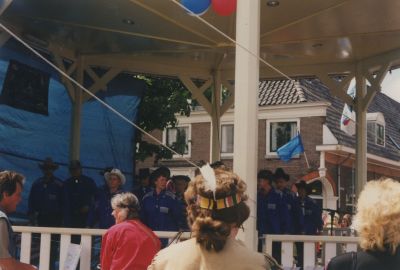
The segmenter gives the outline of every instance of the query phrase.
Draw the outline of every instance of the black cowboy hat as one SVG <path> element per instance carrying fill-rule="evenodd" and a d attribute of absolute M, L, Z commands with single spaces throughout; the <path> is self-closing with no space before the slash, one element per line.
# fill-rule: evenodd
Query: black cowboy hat
<path fill-rule="evenodd" d="M 287 174 L 285 172 L 282 168 L 278 168 L 275 170 L 274 177 L 275 175 L 275 180 L 282 179 L 284 179 L 287 183 L 290 179 L 290 176 Z"/>
<path fill-rule="evenodd" d="M 52 158 L 48 157 L 43 161 L 44 162 L 38 164 L 39 168 L 43 170 L 48 169 L 50 169 L 54 171 L 54 170 L 58 169 L 59 165 L 53 162 Z"/>

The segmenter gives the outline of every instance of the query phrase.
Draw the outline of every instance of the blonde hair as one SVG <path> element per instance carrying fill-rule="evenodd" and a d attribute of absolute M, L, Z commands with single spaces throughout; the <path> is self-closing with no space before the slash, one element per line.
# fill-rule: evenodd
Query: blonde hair
<path fill-rule="evenodd" d="M 247 195 L 245 195 L 246 186 L 245 182 L 232 172 L 222 168 L 214 169 L 216 177 L 217 185 L 215 198 L 219 199 L 236 194 L 240 196 L 241 202 L 233 206 L 222 209 L 204 209 L 199 206 L 197 202 L 197 196 L 199 195 L 203 197 L 213 199 L 213 192 L 205 190 L 204 177 L 200 173 L 194 180 L 190 182 L 189 186 L 185 194 L 185 198 L 187 202 L 188 218 L 189 223 L 198 243 L 207 250 L 213 250 L 218 252 L 224 248 L 227 239 L 231 232 L 231 228 L 235 226 L 239 227 L 249 216 L 250 211 L 245 202 L 247 199 Z"/>
<path fill-rule="evenodd" d="M 357 231 L 360 237 L 360 246 L 363 250 L 378 251 L 386 251 L 394 254 L 400 243 L 400 183 L 388 178 L 368 182 L 365 186 L 359 197 L 357 205 L 357 213 L 354 219 L 354 227 Z"/>

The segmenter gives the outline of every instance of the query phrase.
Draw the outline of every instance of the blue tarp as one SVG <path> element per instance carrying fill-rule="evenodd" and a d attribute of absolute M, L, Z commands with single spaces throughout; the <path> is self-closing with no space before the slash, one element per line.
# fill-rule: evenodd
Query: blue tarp
<path fill-rule="evenodd" d="M 0 49 L 0 85 L 3 85 L 10 58 L 16 60 L 51 74 L 48 101 L 48 116 L 14 108 L 4 104 L 0 104 L 0 169 L 14 170 L 23 174 L 26 178 L 22 201 L 18 207 L 18 212 L 23 213 L 27 211 L 27 200 L 30 188 L 34 180 L 41 176 L 41 171 L 38 166 L 38 162 L 48 157 L 52 157 L 54 161 L 60 164 L 59 169 L 55 171 L 55 175 L 64 181 L 69 176 L 68 172 L 71 110 L 71 103 L 67 92 L 60 82 L 57 74 L 37 58 L 29 54 L 23 50 L 17 51 L 6 46 Z M 90 100 L 83 105 L 82 113 L 81 144 L 80 158 L 84 174 L 93 178 L 99 187 L 105 182 L 99 172 L 106 167 L 116 167 L 121 169 L 127 176 L 126 190 L 132 187 L 132 177 L 134 154 L 134 140 L 135 128 L 114 114 L 96 101 Z M 140 99 L 140 94 L 145 88 L 145 84 L 129 75 L 125 74 L 117 76 L 109 85 L 106 92 L 100 92 L 99 97 L 129 119 L 135 122 Z"/>

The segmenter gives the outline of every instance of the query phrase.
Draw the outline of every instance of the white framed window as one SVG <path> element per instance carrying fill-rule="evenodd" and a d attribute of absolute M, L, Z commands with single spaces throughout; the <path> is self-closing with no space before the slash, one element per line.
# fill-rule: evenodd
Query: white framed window
<path fill-rule="evenodd" d="M 173 158 L 177 158 L 182 157 L 181 155 L 184 157 L 190 157 L 191 153 L 191 148 L 190 144 L 191 138 L 191 125 L 184 125 L 180 126 L 177 126 L 172 128 L 168 128 L 164 130 L 163 135 L 163 143 L 170 147 L 177 152 L 181 154 L 180 156 L 175 154 L 174 153 Z"/>
<path fill-rule="evenodd" d="M 369 139 L 374 141 L 376 145 L 383 146 L 384 148 L 385 144 L 385 120 L 384 115 L 380 112 L 375 112 L 373 113 L 367 113 L 367 127 L 368 135 Z"/>
<path fill-rule="evenodd" d="M 300 119 L 283 119 L 279 120 L 266 120 L 266 157 L 278 157 L 276 152 L 280 147 L 284 145 L 297 135 L 298 130 L 300 130 Z"/>
<path fill-rule="evenodd" d="M 221 156 L 224 157 L 231 157 L 233 156 L 234 138 L 234 127 L 233 123 L 223 123 L 225 124 L 221 124 L 221 130 L 220 134 L 221 138 L 220 137 L 221 145 Z"/>
<path fill-rule="evenodd" d="M 375 123 L 375 142 L 376 144 L 381 146 L 385 146 L 385 126 L 379 123 Z"/>

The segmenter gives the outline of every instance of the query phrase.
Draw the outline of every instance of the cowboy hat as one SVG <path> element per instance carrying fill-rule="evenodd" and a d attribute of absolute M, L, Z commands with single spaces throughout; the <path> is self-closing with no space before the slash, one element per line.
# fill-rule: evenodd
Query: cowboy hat
<path fill-rule="evenodd" d="M 114 175 L 118 176 L 121 181 L 121 184 L 124 185 L 126 181 L 126 179 L 124 175 L 119 169 L 115 168 L 113 169 L 109 172 L 105 172 L 104 176 L 107 182 L 108 181 L 109 181 L 111 176 Z"/>
<path fill-rule="evenodd" d="M 57 169 L 59 166 L 55 163 L 53 161 L 50 157 L 47 157 L 43 162 L 38 164 L 38 165 L 42 170 L 49 169 L 53 170 L 53 171 Z"/>

